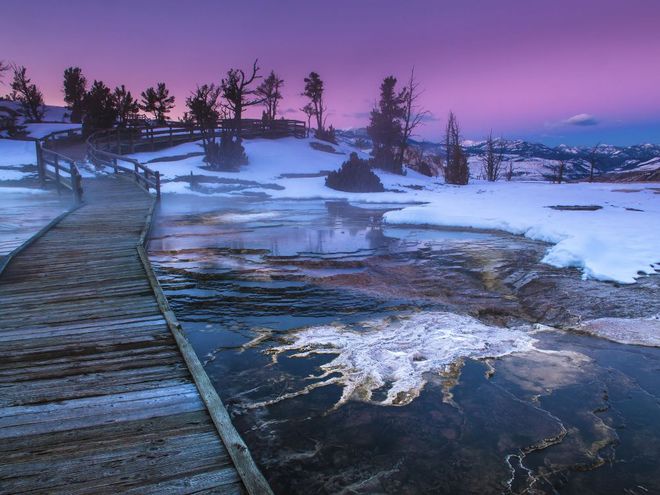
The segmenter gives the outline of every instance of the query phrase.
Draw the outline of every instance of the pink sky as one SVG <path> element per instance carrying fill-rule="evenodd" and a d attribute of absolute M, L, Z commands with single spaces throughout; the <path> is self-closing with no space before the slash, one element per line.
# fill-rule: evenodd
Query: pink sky
<path fill-rule="evenodd" d="M 383 77 L 393 73 L 403 81 L 413 65 L 424 89 L 423 104 L 434 116 L 419 133 L 426 138 L 438 140 L 449 109 L 457 112 L 467 138 L 481 138 L 491 127 L 495 134 L 550 142 L 660 141 L 660 0 L 589 0 L 407 1 L 200 1 L 60 1 L 2 1 L 3 25 L 0 35 L 0 59 L 26 65 L 34 81 L 43 88 L 47 103 L 61 104 L 61 76 L 65 67 L 79 64 L 89 79 L 101 79 L 111 86 L 123 83 L 136 94 L 162 79 L 171 88 L 181 113 L 185 97 L 197 83 L 218 82 L 229 67 L 249 67 L 256 56 L 265 72 L 274 69 L 285 79 L 283 110 L 301 108 L 302 78 L 311 70 L 318 71 L 326 82 L 329 122 L 338 127 L 364 126 Z M 578 113 L 593 116 L 578 125 L 561 123 Z M 300 118 L 300 113 L 286 112 L 287 117 Z"/>

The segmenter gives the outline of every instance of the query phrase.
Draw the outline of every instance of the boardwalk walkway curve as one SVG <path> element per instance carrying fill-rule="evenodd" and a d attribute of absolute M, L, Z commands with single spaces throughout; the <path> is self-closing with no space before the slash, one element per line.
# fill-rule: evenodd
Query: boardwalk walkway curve
<path fill-rule="evenodd" d="M 41 236 L 15 254 L 0 278 L 0 493 L 231 493 L 268 494 L 272 493 L 235 428 L 194 351 L 183 334 L 154 275 L 144 248 L 156 200 L 133 180 L 112 176 L 84 181 L 83 204 L 53 224 Z"/>

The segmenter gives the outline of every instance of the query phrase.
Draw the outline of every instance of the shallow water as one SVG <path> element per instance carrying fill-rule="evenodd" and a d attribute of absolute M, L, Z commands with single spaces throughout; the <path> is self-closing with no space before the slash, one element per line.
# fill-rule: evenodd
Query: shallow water
<path fill-rule="evenodd" d="M 581 280 L 579 273 L 539 264 L 547 246 L 521 238 L 490 232 L 382 227 L 379 217 L 390 207 L 317 201 L 258 201 L 178 196 L 164 198 L 149 252 L 170 302 L 257 461 L 277 493 L 590 493 L 660 493 L 660 379 L 660 348 L 621 344 L 567 329 L 579 327 L 581 320 L 609 317 L 630 318 L 660 314 L 658 277 L 647 278 L 632 287 Z"/>

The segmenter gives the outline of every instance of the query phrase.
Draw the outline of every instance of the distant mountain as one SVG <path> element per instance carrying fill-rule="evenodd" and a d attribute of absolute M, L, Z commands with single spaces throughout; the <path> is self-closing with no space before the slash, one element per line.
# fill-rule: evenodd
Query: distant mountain
<path fill-rule="evenodd" d="M 566 167 L 564 175 L 568 179 L 580 179 L 588 176 L 590 167 L 588 160 L 593 148 L 561 145 L 553 147 L 521 140 L 507 140 L 499 139 L 496 146 L 504 155 L 505 167 L 511 162 L 516 180 L 547 180 L 552 177 L 554 169 L 561 159 L 565 161 Z M 617 146 L 602 144 L 597 147 L 595 152 L 598 170 L 594 174 L 603 180 L 660 180 L 660 145 L 652 144 L 644 144 L 628 146 Z M 463 141 L 463 145 L 468 154 L 471 173 L 471 177 L 481 177 L 481 161 L 485 152 L 486 142 Z M 445 156 L 445 148 L 443 144 L 426 141 L 414 141 L 410 144 L 428 154 Z M 369 138 L 364 128 L 338 131 L 339 137 L 349 142 L 360 140 L 369 142 Z"/>

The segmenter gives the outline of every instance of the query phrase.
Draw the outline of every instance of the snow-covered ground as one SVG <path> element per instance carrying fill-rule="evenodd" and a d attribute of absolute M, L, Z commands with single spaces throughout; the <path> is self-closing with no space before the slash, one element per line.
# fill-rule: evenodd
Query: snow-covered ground
<path fill-rule="evenodd" d="M 472 181 L 468 186 L 447 186 L 438 178 L 428 178 L 411 171 L 404 177 L 377 171 L 387 191 L 382 193 L 346 193 L 325 187 L 325 177 L 312 175 L 338 168 L 354 148 L 346 144 L 335 146 L 340 155 L 314 150 L 309 144 L 313 141 L 290 138 L 279 140 L 258 139 L 245 141 L 245 146 L 250 162 L 239 172 L 218 172 L 205 170 L 202 156 L 194 156 L 177 161 L 149 163 L 163 174 L 166 180 L 193 174 L 214 177 L 216 182 L 204 184 L 203 192 L 218 195 L 241 195 L 261 193 L 273 198 L 324 199 L 345 199 L 356 202 L 375 202 L 404 204 L 403 209 L 386 213 L 384 220 L 390 224 L 410 224 L 443 227 L 464 227 L 502 230 L 552 244 L 543 261 L 556 267 L 580 267 L 585 277 L 631 284 L 642 273 L 653 273 L 660 263 L 660 184 L 571 183 L 558 185 L 541 182 L 496 182 Z M 188 143 L 175 148 L 153 153 L 141 153 L 133 156 L 144 162 L 166 156 L 181 155 L 202 150 L 197 143 Z M 164 192 L 201 192 L 191 190 L 189 182 L 165 182 Z M 600 206 L 596 211 L 557 210 L 550 206 Z M 249 181 L 236 188 L 236 181 Z"/>
<path fill-rule="evenodd" d="M 633 186 L 607 183 L 550 184 L 546 183 L 485 183 L 481 182 L 462 187 L 443 186 L 428 204 L 408 207 L 402 210 L 389 212 L 385 215 L 385 221 L 392 224 L 408 224 L 436 226 L 469 227 L 501 230 L 554 244 L 547 252 L 543 262 L 559 267 L 580 267 L 585 277 L 631 283 L 639 276 L 638 272 L 652 273 L 660 264 L 660 185 L 637 184 Z M 555 210 L 549 206 L 591 205 L 603 207 L 595 211 Z"/>
<path fill-rule="evenodd" d="M 36 164 L 36 149 L 34 141 L 25 141 L 4 139 L 0 139 L 0 165 L 5 167 L 27 165 L 32 164 Z M 0 180 L 8 180 L 3 178 L 0 174 Z"/>
<path fill-rule="evenodd" d="M 81 124 L 64 123 L 34 123 L 30 124 L 26 124 L 26 130 L 29 136 L 31 137 L 40 139 L 51 133 L 59 131 L 64 131 L 72 129 L 79 129 L 82 127 Z"/>

